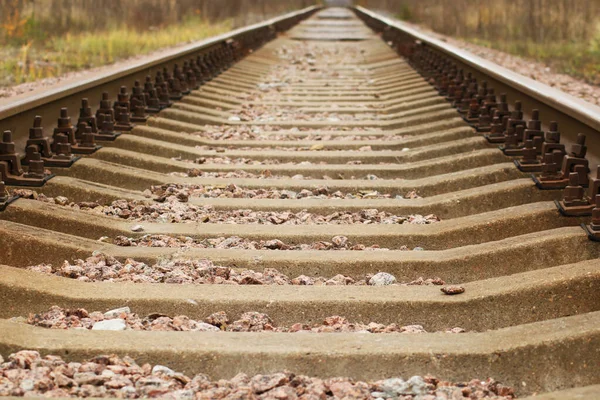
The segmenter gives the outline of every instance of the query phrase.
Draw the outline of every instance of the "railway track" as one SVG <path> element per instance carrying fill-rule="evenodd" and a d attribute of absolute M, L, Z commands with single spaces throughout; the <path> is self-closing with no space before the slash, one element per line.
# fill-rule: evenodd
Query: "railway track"
<path fill-rule="evenodd" d="M 190 47 L 190 49 L 62 89 L 11 102 L 0 107 L 0 169 L 6 192 L 0 202 L 0 355 L 4 356 L 4 377 L 0 374 L 0 395 L 53 390 L 56 395 L 192 395 L 203 388 L 206 398 L 509 398 L 556 391 L 536 398 L 597 398 L 600 366 L 600 112 L 539 85 L 532 85 L 451 49 L 360 7 L 354 10 L 311 8 Z M 149 379 L 115 384 L 114 371 L 132 367 L 132 359 L 94 358 L 94 363 L 67 367 L 57 361 L 40 361 L 31 350 L 80 362 L 104 354 L 132 357 L 139 364 L 158 364 Z M 205 373 L 213 379 L 232 379 L 237 374 L 272 374 L 210 384 L 197 377 L 191 382 L 161 364 L 191 376 Z M 350 377 L 371 382 L 311 381 L 275 374 L 284 370 L 317 378 Z M 68 379 L 32 377 L 33 364 L 56 368 Z M 408 381 L 379 381 L 386 378 L 418 376 Z M 467 385 L 439 383 L 428 375 Z M 8 370 L 27 370 L 29 375 L 8 374 Z M 145 366 L 131 374 L 151 374 Z"/>

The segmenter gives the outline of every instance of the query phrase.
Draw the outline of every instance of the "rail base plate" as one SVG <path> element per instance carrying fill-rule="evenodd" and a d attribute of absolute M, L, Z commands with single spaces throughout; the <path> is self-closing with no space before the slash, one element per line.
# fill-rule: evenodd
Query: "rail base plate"
<path fill-rule="evenodd" d="M 541 190 L 561 190 L 565 188 L 568 184 L 568 180 L 545 181 L 540 181 L 538 177 L 531 173 L 531 177 L 537 188 Z"/>
<path fill-rule="evenodd" d="M 115 131 L 119 131 L 120 133 L 125 132 L 131 131 L 133 129 L 134 125 L 132 124 L 126 125 L 122 125 L 116 124 L 114 127 Z"/>
<path fill-rule="evenodd" d="M 8 205 L 9 205 L 21 197 L 19 196 L 11 196 L 3 202 L 0 202 L 0 212 L 4 211 Z"/>
<path fill-rule="evenodd" d="M 566 206 L 563 201 L 555 200 L 555 204 L 562 215 L 568 217 L 586 217 L 592 215 L 592 211 L 594 207 L 593 205 L 585 205 L 570 207 Z"/>
<path fill-rule="evenodd" d="M 74 156 L 69 159 L 61 159 L 47 158 L 41 157 L 44 162 L 44 166 L 54 168 L 68 168 L 72 166 L 75 162 L 82 158 L 80 156 Z M 26 160 L 22 160 L 21 163 L 26 166 L 30 164 Z"/>
<path fill-rule="evenodd" d="M 477 132 L 482 133 L 486 133 L 491 131 L 491 126 L 478 126 L 474 124 L 473 123 L 472 127 L 476 129 Z"/>
<path fill-rule="evenodd" d="M 485 138 L 489 143 L 494 144 L 499 144 L 504 143 L 505 140 L 504 137 L 499 137 L 488 135 L 484 135 Z"/>
<path fill-rule="evenodd" d="M 67 168 L 71 167 L 74 163 L 80 159 L 81 159 L 81 156 L 77 156 L 73 157 L 69 160 L 60 160 L 44 159 L 44 165 L 49 167 L 56 168 Z"/>
<path fill-rule="evenodd" d="M 513 160 L 514 163 L 519 170 L 526 173 L 541 172 L 542 168 L 542 164 L 540 163 L 528 164 L 524 164 L 519 160 Z"/>
<path fill-rule="evenodd" d="M 520 148 L 507 148 L 504 146 L 499 146 L 499 148 L 504 154 L 504 155 L 513 157 L 516 156 L 522 156 L 522 149 Z"/>
<path fill-rule="evenodd" d="M 600 232 L 595 232 L 591 230 L 589 226 L 583 223 L 582 222 L 581 226 L 584 230 L 591 241 L 598 242 L 600 243 Z"/>
<path fill-rule="evenodd" d="M 113 141 L 117 138 L 122 135 L 122 132 L 116 132 L 112 134 L 102 135 L 104 134 L 98 134 L 94 135 L 94 139 L 98 141 Z"/>
<path fill-rule="evenodd" d="M 39 179 L 29 178 L 25 178 L 13 179 L 8 177 L 3 180 L 7 186 L 28 187 L 40 187 L 44 185 L 44 184 L 55 176 L 54 174 L 51 174 Z"/>
<path fill-rule="evenodd" d="M 87 155 L 95 153 L 97 151 L 103 147 L 99 145 L 94 146 L 96 147 L 73 147 L 72 149 L 72 153 L 77 154 L 82 154 Z"/>

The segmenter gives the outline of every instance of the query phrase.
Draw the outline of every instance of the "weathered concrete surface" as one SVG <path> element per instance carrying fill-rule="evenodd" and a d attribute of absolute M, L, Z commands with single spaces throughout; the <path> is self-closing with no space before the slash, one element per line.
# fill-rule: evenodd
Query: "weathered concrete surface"
<path fill-rule="evenodd" d="M 591 385 L 582 387 L 562 390 L 550 393 L 536 394 L 526 398 L 525 400 L 562 400 L 566 399 L 575 400 L 597 400 L 600 393 L 600 385 Z"/>
<path fill-rule="evenodd" d="M 567 226 L 577 226 L 587 219 L 581 218 L 560 218 L 554 202 L 534 203 L 425 225 L 404 224 L 296 225 L 231 224 L 190 222 L 184 223 L 160 223 L 140 222 L 144 228 L 143 232 L 131 232 L 131 226 L 137 222 L 110 217 L 90 212 L 83 214 L 78 210 L 32 200 L 19 199 L 0 215 L 0 219 L 93 239 L 103 236 L 114 237 L 118 235 L 137 237 L 148 234 L 162 234 L 175 237 L 212 238 L 223 236 L 236 236 L 256 240 L 270 240 L 276 238 L 283 240 L 287 244 L 309 243 L 323 240 L 327 241 L 338 235 L 346 236 L 353 243 L 371 244 L 376 243 L 382 247 L 396 249 L 405 246 L 411 248 L 420 247 L 430 250 L 440 250 L 499 240 L 524 234 Z"/>
<path fill-rule="evenodd" d="M 13 266 L 25 267 L 42 263 L 61 264 L 66 260 L 85 259 L 96 250 L 121 259 L 131 258 L 141 261 L 153 263 L 160 259 L 179 258 L 207 258 L 221 265 L 256 269 L 275 268 L 287 275 L 332 276 L 339 274 L 355 277 L 383 271 L 393 274 L 398 280 L 409 281 L 422 277 L 439 277 L 450 282 L 461 282 L 494 277 L 598 258 L 600 254 L 600 248 L 593 242 L 589 241 L 580 227 L 565 227 L 513 237 L 497 241 L 438 251 L 293 251 L 182 248 L 124 247 L 6 221 L 0 221 L 0 245 L 7 250 L 2 263 Z"/>
<path fill-rule="evenodd" d="M 381 180 L 358 179 L 354 180 L 300 179 L 222 178 L 207 178 L 201 177 L 185 178 L 152 172 L 146 170 L 112 163 L 96 159 L 84 158 L 68 169 L 57 170 L 57 175 L 66 176 L 108 184 L 123 188 L 142 191 L 153 185 L 159 185 L 171 183 L 178 184 L 192 184 L 210 186 L 228 185 L 232 184 L 247 188 L 273 188 L 298 191 L 313 187 L 326 186 L 333 192 L 338 191 L 354 193 L 364 190 L 377 191 L 383 194 L 389 194 L 393 197 L 398 195 L 402 196 L 411 191 L 416 189 L 421 196 L 430 196 L 487 185 L 526 176 L 516 169 L 512 163 L 504 163 L 487 166 L 430 177 L 426 179 L 407 180 L 403 179 L 391 180 Z"/>
<path fill-rule="evenodd" d="M 250 207 L 255 210 L 285 210 L 297 212 L 306 209 L 316 213 L 331 213 L 342 209 L 350 211 L 359 211 L 363 209 L 372 208 L 398 214 L 420 214 L 425 215 L 433 213 L 443 219 L 457 218 L 535 202 L 548 201 L 560 199 L 561 191 L 539 191 L 530 179 L 518 179 L 481 187 L 418 199 L 253 199 L 222 197 L 218 198 L 203 198 L 193 197 L 189 200 L 192 205 L 210 205 L 221 210 L 232 210 Z M 92 195 L 95 201 L 106 203 L 119 199 L 150 201 L 141 192 L 74 178 L 58 176 L 53 179 L 38 191 L 51 197 L 64 196 L 75 202 L 88 201 Z"/>
<path fill-rule="evenodd" d="M 194 135 L 153 127 L 143 126 L 134 128 L 132 134 L 146 138 L 159 140 L 179 145 L 196 146 L 219 146 L 234 149 L 238 147 L 309 147 L 313 145 L 323 146 L 323 150 L 344 150 L 353 149 L 357 150 L 364 146 L 371 146 L 371 150 L 402 150 L 403 148 L 412 149 L 476 136 L 471 128 L 465 125 L 445 130 L 440 128 L 440 124 L 432 123 L 418 124 L 416 127 L 422 126 L 433 125 L 435 130 L 431 133 L 425 134 L 422 130 L 417 137 L 412 130 L 413 135 L 398 135 L 397 140 L 356 140 L 352 141 L 344 140 L 250 140 L 218 140 L 206 139 L 199 135 Z M 358 136 L 363 136 L 368 133 L 373 135 L 388 136 L 386 131 L 373 132 L 357 132 Z M 279 132 L 265 132 L 264 136 L 274 135 Z M 301 137 L 298 131 L 289 136 Z M 110 147 L 121 147 L 119 143 L 115 142 Z M 452 124 L 452 121 L 442 120 L 446 124 Z M 339 137 L 341 132 L 332 132 Z M 352 134 L 352 131 L 346 131 L 346 134 Z M 136 139 L 128 135 L 127 139 Z M 356 155 L 360 158 L 360 153 Z"/>
<path fill-rule="evenodd" d="M 382 165 L 378 164 L 356 165 L 324 164 L 275 164 L 263 165 L 241 164 L 214 164 L 208 163 L 200 164 L 176 160 L 171 158 L 152 156 L 134 151 L 121 149 L 122 148 L 104 148 L 94 154 L 94 158 L 110 162 L 148 170 L 161 173 L 183 172 L 185 173 L 191 169 L 197 169 L 203 172 L 231 172 L 242 171 L 261 174 L 268 170 L 274 175 L 290 175 L 301 174 L 306 177 L 319 179 L 326 175 L 340 179 L 344 177 L 348 179 L 355 178 L 363 178 L 370 174 L 376 175 L 379 179 L 414 179 L 471 169 L 496 164 L 505 163 L 509 160 L 501 153 L 493 149 L 481 150 L 406 164 Z"/>
<path fill-rule="evenodd" d="M 391 130 L 373 130 L 367 129 L 359 131 L 352 130 L 330 131 L 315 129 L 310 129 L 298 132 L 290 131 L 285 130 L 286 134 L 303 137 L 309 134 L 329 134 L 335 136 L 341 136 L 349 134 L 356 135 L 371 135 L 392 136 L 396 135 L 407 136 L 414 136 L 428 133 L 432 133 L 458 127 L 465 127 L 464 121 L 457 116 L 433 122 L 428 122 L 404 128 L 400 128 Z M 174 133 L 181 133 L 185 132 L 190 133 L 206 131 L 206 125 L 199 125 L 156 116 L 149 118 L 145 127 L 141 130 L 137 127 L 132 130 L 132 134 L 142 135 L 145 132 L 153 132 L 147 127 L 156 127 L 171 131 Z M 188 140 L 193 140 L 188 136 Z"/>
<path fill-rule="evenodd" d="M 116 283 L 87 283 L 66 278 L 52 277 L 12 267 L 0 266 L 0 299 L 4 305 L 0 312 L 0 319 L 44 312 L 54 305 L 69 308 L 85 308 L 89 311 L 104 311 L 128 305 L 135 313 L 142 315 L 158 312 L 172 316 L 183 315 L 197 319 L 204 319 L 214 312 L 225 311 L 233 321 L 248 311 L 266 312 L 279 327 L 296 323 L 315 324 L 332 315 L 341 315 L 354 322 L 408 325 L 419 324 L 430 332 L 441 331 L 458 326 L 469 331 L 482 331 L 598 311 L 600 304 L 597 293 L 600 288 L 600 271 L 595 267 L 595 260 L 582 262 L 462 284 L 466 292 L 458 296 L 445 296 L 438 286 L 393 286 L 381 287 L 359 286 L 318 286 L 192 285 Z M 502 313 L 488 312 L 492 309 L 503 309 Z"/>
<path fill-rule="evenodd" d="M 430 374 L 454 381 L 466 381 L 475 376 L 502 377 L 503 383 L 516 387 L 521 394 L 564 389 L 569 387 L 597 384 L 599 378 L 596 367 L 600 349 L 600 311 L 587 314 L 507 328 L 491 332 L 453 335 L 443 333 L 411 335 L 300 334 L 205 332 L 154 332 L 64 331 L 40 328 L 7 321 L 0 321 L 0 330 L 4 333 L 0 341 L 0 353 L 7 354 L 25 348 L 37 350 L 44 354 L 56 354 L 68 360 L 80 360 L 102 354 L 112 353 L 131 356 L 141 363 L 167 365 L 186 374 L 205 373 L 214 379 L 231 378 L 241 371 L 248 374 L 270 373 L 287 369 L 296 373 L 322 377 L 350 376 L 356 379 L 380 379 L 387 376 L 406 376 Z"/>

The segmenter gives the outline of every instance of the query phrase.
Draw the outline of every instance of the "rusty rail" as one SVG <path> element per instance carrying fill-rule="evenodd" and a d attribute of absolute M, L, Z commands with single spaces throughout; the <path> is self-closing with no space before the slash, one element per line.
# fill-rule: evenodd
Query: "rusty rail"
<path fill-rule="evenodd" d="M 565 132 L 562 136 L 563 142 L 568 145 L 576 143 L 578 133 L 586 134 L 590 150 L 588 157 L 593 164 L 600 164 L 600 107 L 589 103 L 542 83 L 514 72 L 489 61 L 418 31 L 399 20 L 390 19 L 364 7 L 358 6 L 356 12 L 369 26 L 382 34 L 384 39 L 391 42 L 398 52 L 402 54 L 416 45 L 433 51 L 450 59 L 466 72 L 472 73 L 475 78 L 487 81 L 489 86 L 495 88 L 497 93 L 506 93 L 511 103 L 517 100 L 521 101 L 524 110 L 538 109 L 543 116 L 552 116 L 544 119 L 544 127 L 548 128 L 550 121 L 557 121 Z"/>
<path fill-rule="evenodd" d="M 24 147 L 27 137 L 27 128 L 36 116 L 41 116 L 47 123 L 55 121 L 61 108 L 68 108 L 73 114 L 79 109 L 82 98 L 88 98 L 94 105 L 99 102 L 103 92 L 108 93 L 110 102 L 116 100 L 116 96 L 122 86 L 130 87 L 134 81 L 144 82 L 147 75 L 163 68 L 171 69 L 177 64 L 181 65 L 186 61 L 221 47 L 228 41 L 237 41 L 249 49 L 258 45 L 262 41 L 271 39 L 278 33 L 286 30 L 319 9 L 316 5 L 305 9 L 293 12 L 223 34 L 165 52 L 155 57 L 147 57 L 140 61 L 133 61 L 125 66 L 106 71 L 100 74 L 94 74 L 88 78 L 80 79 L 48 89 L 36 94 L 26 94 L 7 99 L 0 100 L 0 133 L 10 129 L 14 136 L 13 140 L 20 147 Z M 251 43 L 259 37 L 259 43 Z"/>

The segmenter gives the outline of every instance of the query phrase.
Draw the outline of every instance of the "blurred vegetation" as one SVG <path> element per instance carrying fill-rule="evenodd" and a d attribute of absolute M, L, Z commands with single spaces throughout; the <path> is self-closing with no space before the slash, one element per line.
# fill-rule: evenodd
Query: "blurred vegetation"
<path fill-rule="evenodd" d="M 148 53 L 158 49 L 205 38 L 242 26 L 313 4 L 311 0 L 84 0 L 0 0 L 0 87 L 61 75 L 66 72 L 108 64 L 120 59 Z"/>
<path fill-rule="evenodd" d="M 532 58 L 544 62 L 558 71 L 582 78 L 591 83 L 600 85 L 600 0 L 358 0 L 357 3 L 371 9 L 384 11 L 404 20 L 421 24 L 437 32 L 457 37 L 478 44 L 521 56 Z"/>

